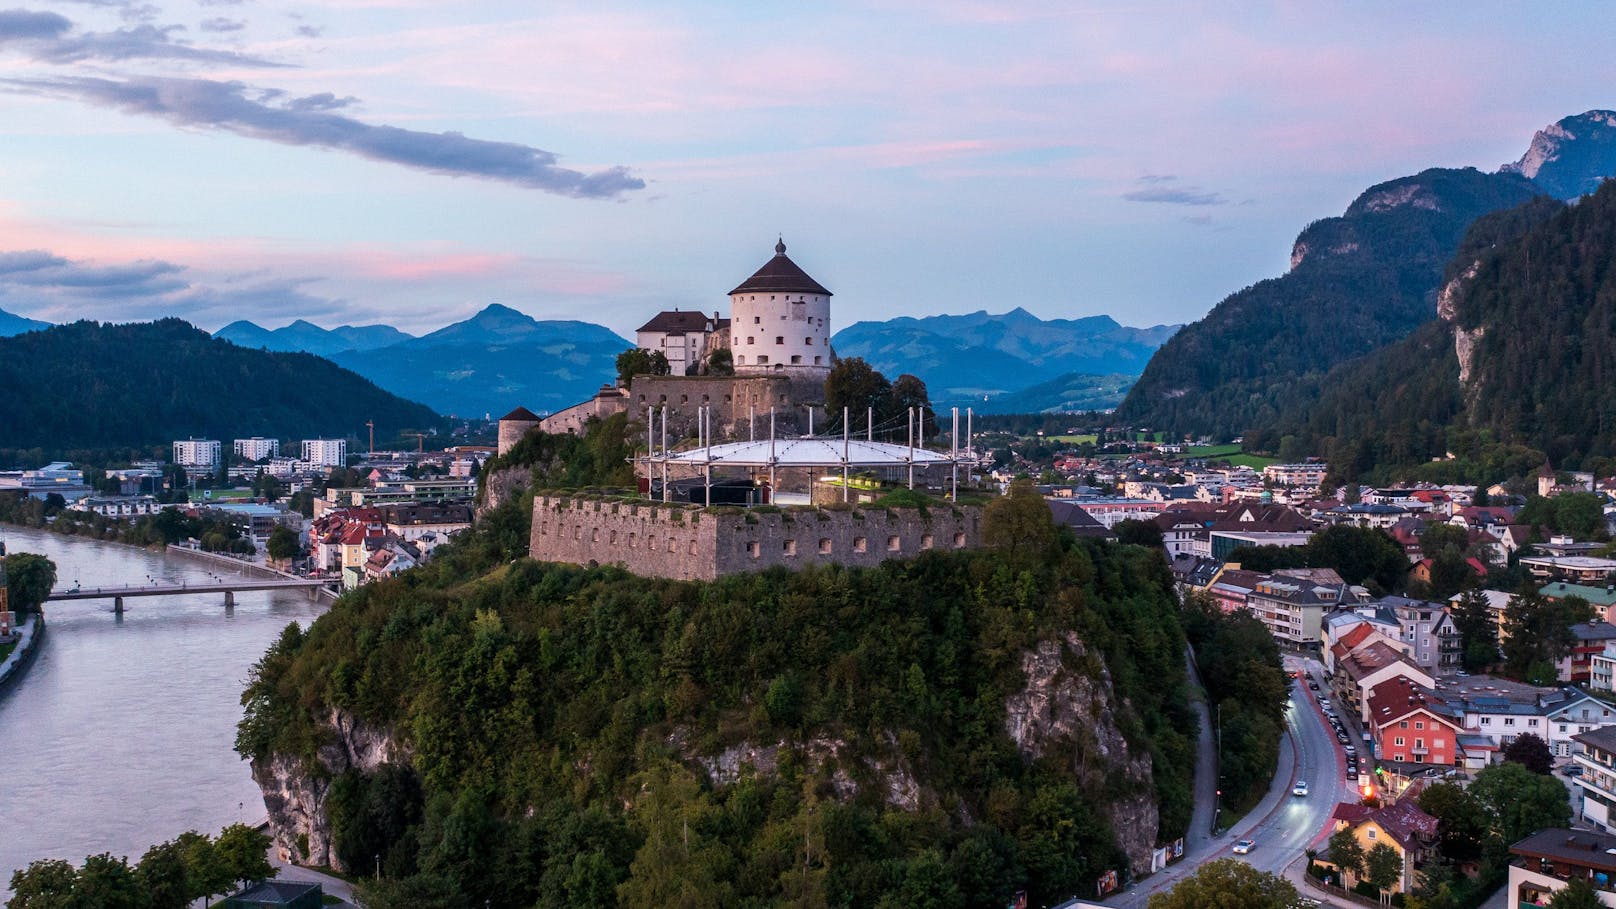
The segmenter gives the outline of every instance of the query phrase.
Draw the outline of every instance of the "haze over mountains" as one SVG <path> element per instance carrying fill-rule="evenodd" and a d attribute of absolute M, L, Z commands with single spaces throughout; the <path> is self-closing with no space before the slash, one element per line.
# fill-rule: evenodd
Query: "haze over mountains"
<path fill-rule="evenodd" d="M 1316 404 L 1332 368 L 1401 340 L 1434 318 L 1443 272 L 1471 224 L 1483 215 L 1512 208 L 1544 194 L 1572 200 L 1616 171 L 1616 112 L 1593 111 L 1564 119 L 1537 134 L 1523 159 L 1491 174 L 1472 169 L 1433 169 L 1370 187 L 1342 215 L 1310 224 L 1295 241 L 1290 272 L 1234 293 L 1163 345 L 1117 412 L 1120 420 L 1176 433 L 1227 437 L 1271 428 L 1286 415 Z"/>

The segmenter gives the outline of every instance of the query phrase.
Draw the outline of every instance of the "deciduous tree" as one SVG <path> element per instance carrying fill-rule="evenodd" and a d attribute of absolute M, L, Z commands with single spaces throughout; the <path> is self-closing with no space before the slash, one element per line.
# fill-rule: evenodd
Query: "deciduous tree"
<path fill-rule="evenodd" d="M 1234 859 L 1220 859 L 1204 865 L 1194 874 L 1182 880 L 1169 891 L 1154 894 L 1147 903 L 1148 909 L 1204 909 L 1208 907 L 1237 906 L 1243 909 L 1292 909 L 1300 905 L 1300 897 L 1294 885 L 1278 876 L 1257 870 L 1248 864 Z"/>
<path fill-rule="evenodd" d="M 1543 739 L 1532 733 L 1525 733 L 1518 736 L 1502 749 L 1505 761 L 1515 762 L 1538 774 L 1548 774 L 1552 772 L 1553 764 L 1553 755 L 1548 745 Z"/>
<path fill-rule="evenodd" d="M 1534 773 L 1518 763 L 1505 762 L 1486 768 L 1478 773 L 1469 790 L 1489 811 L 1494 832 L 1505 844 L 1515 842 L 1541 829 L 1568 826 L 1572 817 L 1567 791 L 1561 783 L 1551 777 Z"/>
<path fill-rule="evenodd" d="M 1385 843 L 1378 843 L 1366 853 L 1364 861 L 1366 871 L 1365 878 L 1371 885 L 1383 891 L 1391 889 L 1400 879 L 1403 865 L 1403 857 L 1397 850 Z"/>

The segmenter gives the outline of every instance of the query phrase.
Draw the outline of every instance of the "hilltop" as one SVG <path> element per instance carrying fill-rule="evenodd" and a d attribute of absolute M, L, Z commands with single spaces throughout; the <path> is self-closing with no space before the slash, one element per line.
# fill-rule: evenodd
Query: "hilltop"
<path fill-rule="evenodd" d="M 431 409 L 388 393 L 355 374 L 311 354 L 248 350 L 212 337 L 182 320 L 171 318 L 149 323 L 112 324 L 82 321 L 0 340 L 0 417 L 6 448 L 54 451 L 160 445 L 177 438 L 200 436 L 225 439 L 255 435 L 279 438 L 358 437 L 367 420 L 374 420 L 379 438 L 407 429 L 425 430 L 443 424 Z"/>

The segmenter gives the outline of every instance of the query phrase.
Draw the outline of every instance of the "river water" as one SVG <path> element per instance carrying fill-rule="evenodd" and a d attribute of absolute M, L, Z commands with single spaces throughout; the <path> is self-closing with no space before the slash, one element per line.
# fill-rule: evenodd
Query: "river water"
<path fill-rule="evenodd" d="M 7 891 L 12 872 L 39 858 L 62 858 L 77 864 L 89 854 L 107 851 L 136 861 L 148 846 L 193 828 L 210 834 L 233 822 L 258 823 L 264 815 L 261 795 L 232 746 L 240 710 L 239 697 L 249 670 L 290 621 L 306 625 L 327 607 L 299 590 L 237 593 L 233 609 L 224 607 L 222 594 L 131 598 L 121 619 L 113 614 L 111 601 L 72 601 L 46 605 L 48 631 L 32 665 L 0 693 L 0 893 Z M 203 582 L 226 570 L 198 560 L 11 527 L 0 527 L 9 551 L 40 553 L 57 563 L 58 586 L 144 584 L 150 580 Z"/>

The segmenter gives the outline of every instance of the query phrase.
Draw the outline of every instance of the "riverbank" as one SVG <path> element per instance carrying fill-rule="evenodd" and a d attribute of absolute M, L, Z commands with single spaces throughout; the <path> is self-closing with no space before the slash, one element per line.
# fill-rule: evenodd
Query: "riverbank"
<path fill-rule="evenodd" d="M 15 648 L 0 665 L 0 694 L 4 693 L 15 679 L 19 679 L 34 658 L 45 635 L 45 624 L 43 614 L 34 613 L 26 616 L 27 621 L 15 629 L 19 637 Z"/>

